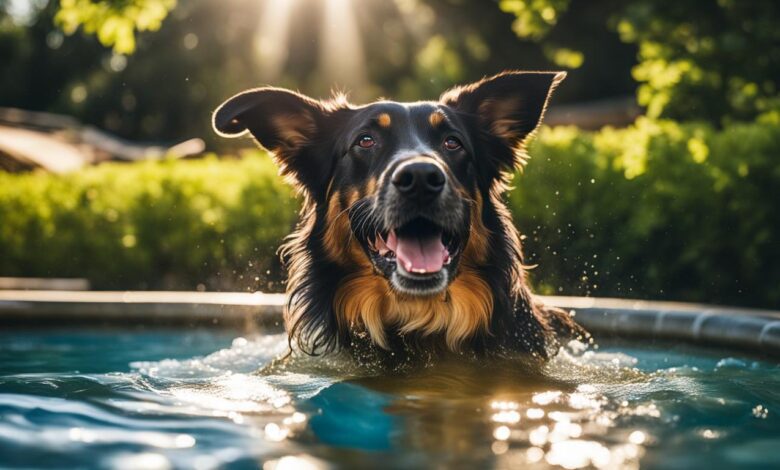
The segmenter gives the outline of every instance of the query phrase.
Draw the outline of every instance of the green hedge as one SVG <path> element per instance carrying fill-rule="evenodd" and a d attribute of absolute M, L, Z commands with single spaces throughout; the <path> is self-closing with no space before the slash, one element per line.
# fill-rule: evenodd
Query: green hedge
<path fill-rule="evenodd" d="M 532 158 L 507 197 L 525 241 L 527 263 L 540 265 L 531 271 L 532 281 L 542 293 L 653 298 L 780 307 L 780 124 L 774 115 L 756 123 L 735 125 L 719 131 L 703 124 L 688 124 L 640 119 L 631 128 L 585 132 L 572 128 L 542 129 L 531 150 Z M 77 276 L 89 278 L 95 288 L 184 288 L 280 290 L 281 273 L 275 250 L 295 222 L 297 203 L 290 190 L 280 180 L 271 161 L 262 152 L 251 152 L 242 159 L 106 164 L 62 177 L 46 174 L 0 175 L 0 276 Z"/>
<path fill-rule="evenodd" d="M 274 250 L 295 223 L 297 203 L 289 188 L 280 181 L 274 164 L 261 152 L 251 152 L 242 159 L 148 162 L 132 164 L 105 164 L 63 176 L 38 173 L 19 175 L 0 174 L 0 276 L 71 276 L 89 278 L 94 288 L 161 288 L 194 289 L 200 284 L 209 289 L 279 289 L 268 283 L 281 278 Z"/>
<path fill-rule="evenodd" d="M 516 222 L 526 236 L 527 263 L 540 265 L 531 272 L 538 289 L 546 293 L 671 299 L 780 308 L 780 124 L 776 116 L 766 116 L 757 123 L 735 125 L 717 132 L 707 125 L 643 120 L 626 129 L 585 133 L 572 128 L 543 129 L 531 150 L 532 158 L 523 175 L 515 179 L 516 189 L 508 195 Z"/>

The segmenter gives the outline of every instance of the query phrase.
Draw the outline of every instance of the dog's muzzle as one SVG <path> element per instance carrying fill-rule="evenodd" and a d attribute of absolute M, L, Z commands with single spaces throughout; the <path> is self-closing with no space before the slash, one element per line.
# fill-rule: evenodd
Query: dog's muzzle
<path fill-rule="evenodd" d="M 369 255 L 378 271 L 388 278 L 396 290 L 410 295 L 432 295 L 443 291 L 455 276 L 455 267 L 468 221 L 464 219 L 464 201 L 455 190 L 450 177 L 439 162 L 432 158 L 423 156 L 416 156 L 401 161 L 387 171 L 372 211 L 382 222 L 382 227 L 367 239 Z"/>

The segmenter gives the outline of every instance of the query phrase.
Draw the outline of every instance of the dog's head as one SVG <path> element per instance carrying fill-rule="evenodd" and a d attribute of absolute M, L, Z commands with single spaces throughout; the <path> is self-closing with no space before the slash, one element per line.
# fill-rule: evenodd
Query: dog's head
<path fill-rule="evenodd" d="M 508 243 L 486 226 L 485 204 L 502 188 L 503 177 L 522 162 L 524 141 L 538 126 L 553 88 L 565 77 L 564 73 L 530 72 L 508 72 L 447 92 L 436 102 L 401 103 L 382 101 L 357 107 L 340 100 L 321 102 L 281 88 L 260 88 L 244 92 L 227 100 L 213 115 L 214 128 L 223 136 L 235 137 L 249 131 L 262 146 L 272 151 L 282 171 L 305 193 L 311 216 L 300 244 L 306 246 L 305 270 L 321 262 L 338 266 L 326 273 L 341 278 L 331 305 L 336 311 L 336 323 L 363 322 L 379 345 L 384 342 L 382 329 L 391 322 L 405 331 L 417 329 L 430 332 L 446 329 L 455 342 L 486 326 L 493 302 L 492 293 L 478 293 L 491 287 L 479 270 L 492 262 L 491 257 L 502 251 L 490 245 Z M 463 303 L 462 308 L 483 311 L 465 326 L 441 316 L 476 315 L 462 312 L 426 313 L 437 308 L 430 303 L 447 296 Z M 502 209 L 490 206 L 492 217 L 501 217 Z M 293 286 L 301 273 L 291 273 Z M 458 292 L 472 301 L 452 297 Z"/>

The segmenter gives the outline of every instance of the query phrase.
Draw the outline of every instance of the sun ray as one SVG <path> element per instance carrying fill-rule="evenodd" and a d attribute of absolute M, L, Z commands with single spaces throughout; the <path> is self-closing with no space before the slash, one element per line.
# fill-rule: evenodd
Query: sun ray
<path fill-rule="evenodd" d="M 324 17 L 322 31 L 322 44 L 320 53 L 321 69 L 325 80 L 337 86 L 357 91 L 366 82 L 366 75 L 362 41 L 354 11 L 352 0 L 325 0 L 324 5 Z"/>
<path fill-rule="evenodd" d="M 296 0 L 270 0 L 265 3 L 260 21 L 260 26 L 255 39 L 255 48 L 260 58 L 260 78 L 267 82 L 271 82 L 279 78 L 288 58 L 288 38 L 292 11 Z"/>

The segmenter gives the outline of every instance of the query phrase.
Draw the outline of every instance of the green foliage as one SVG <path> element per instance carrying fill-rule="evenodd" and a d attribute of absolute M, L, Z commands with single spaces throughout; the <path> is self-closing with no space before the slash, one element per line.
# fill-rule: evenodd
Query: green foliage
<path fill-rule="evenodd" d="M 502 11 L 514 14 L 517 18 L 513 24 L 513 29 L 519 37 L 527 38 L 542 39 L 557 22 L 560 14 L 568 8 L 570 0 L 500 0 L 499 5 Z"/>
<path fill-rule="evenodd" d="M 591 23 L 586 34 L 560 36 L 560 29 L 574 27 L 566 20 L 574 15 L 580 24 L 587 24 L 591 17 L 587 11 L 611 7 L 609 13 L 602 11 L 599 19 L 603 26 L 617 31 L 621 41 L 638 46 L 638 63 L 632 69 L 633 78 L 640 84 L 637 94 L 638 103 L 646 107 L 648 118 L 662 117 L 685 120 L 707 120 L 719 126 L 730 120 L 753 120 L 758 114 L 780 109 L 780 29 L 776 26 L 780 15 L 780 3 L 773 0 L 740 1 L 734 0 L 706 0 L 683 2 L 670 2 L 666 0 L 633 0 L 626 2 L 603 0 L 596 2 L 571 2 L 567 0 L 500 0 L 501 9 L 517 16 L 512 28 L 520 38 L 546 42 L 545 54 L 550 61 L 562 67 L 578 68 L 600 50 L 581 51 L 583 39 L 587 40 L 587 33 L 599 32 L 599 28 Z"/>
<path fill-rule="evenodd" d="M 780 307 L 780 263 L 777 242 L 780 231 L 777 203 L 780 199 L 780 128 L 777 116 L 768 115 L 758 123 L 733 125 L 719 132 L 707 124 L 688 124 L 642 119 L 629 128 L 586 132 L 567 127 L 543 129 L 533 145 L 530 161 L 507 198 L 524 241 L 528 264 L 539 264 L 531 273 L 532 281 L 542 293 L 670 299 L 774 307 Z M 259 151 L 241 160 L 216 160 L 104 165 L 65 176 L 39 174 L 0 176 L 0 275 L 51 276 L 87 276 L 97 288 L 193 288 L 202 283 L 208 288 L 280 290 L 281 273 L 275 250 L 296 219 L 297 202 L 279 178 L 271 160 Z"/>
<path fill-rule="evenodd" d="M 570 0 L 499 0 L 499 7 L 502 11 L 513 14 L 516 18 L 512 25 L 512 29 L 519 38 L 536 41 L 546 40 L 542 50 L 549 61 L 558 66 L 573 69 L 581 67 L 584 61 L 584 54 L 579 50 L 566 47 L 561 47 L 547 40 L 547 36 L 563 14 L 567 11 L 570 5 Z"/>
<path fill-rule="evenodd" d="M 48 1 L 44 7 L 31 9 L 30 25 L 17 24 L 15 17 L 7 16 L 0 2 L 0 62 L 4 71 L 0 75 L 0 103 L 4 106 L 65 114 L 124 138 L 170 146 L 193 136 L 221 144 L 220 153 L 229 152 L 229 141 L 217 137 L 212 131 L 209 117 L 217 105 L 237 91 L 259 85 L 257 59 L 254 40 L 261 4 L 244 0 L 192 0 L 180 3 L 154 34 L 138 34 L 135 54 L 126 56 L 117 54 L 101 45 L 95 36 L 78 32 L 68 37 L 52 24 L 59 9 L 59 1 Z"/>
<path fill-rule="evenodd" d="M 265 282 L 281 278 L 275 248 L 295 223 L 297 203 L 288 187 L 279 180 L 275 166 L 266 155 L 255 152 L 240 160 L 165 161 L 130 164 L 107 164 L 62 176 L 41 173 L 18 175 L 0 173 L 0 271 L 3 275 L 88 277 L 95 288 L 170 288 L 193 289 L 201 283 L 212 289 L 226 288 L 279 289 Z"/>
<path fill-rule="evenodd" d="M 639 45 L 639 63 L 633 70 L 633 76 L 641 85 L 638 92 L 639 103 L 647 107 L 648 117 L 664 116 L 677 119 L 707 119 L 718 124 L 722 118 L 751 119 L 760 113 L 780 108 L 780 29 L 776 26 L 780 15 L 780 3 L 770 0 L 762 0 L 746 2 L 735 0 L 711 0 L 692 2 L 670 2 L 662 0 L 634 0 L 626 6 L 617 23 L 617 29 L 622 40 Z"/>
<path fill-rule="evenodd" d="M 519 228 L 526 234 L 527 263 L 540 265 L 531 273 L 535 283 L 545 293 L 675 299 L 680 300 L 780 307 L 780 264 L 777 241 L 780 237 L 780 218 L 777 214 L 777 203 L 780 199 L 780 166 L 776 165 L 780 147 L 780 128 L 775 121 L 733 125 L 719 132 L 705 124 L 680 124 L 670 121 L 653 121 L 643 118 L 630 128 L 587 133 L 571 128 L 543 129 L 531 150 L 532 157 L 525 173 L 515 180 L 517 188 L 508 196 Z"/>
<path fill-rule="evenodd" d="M 136 48 L 135 32 L 159 30 L 163 20 L 176 5 L 176 0 L 60 0 L 60 8 L 55 17 L 55 23 L 61 27 L 66 34 L 73 34 L 81 26 L 87 34 L 95 34 L 101 43 L 107 47 L 113 47 L 114 52 L 118 54 L 132 54 Z"/>

